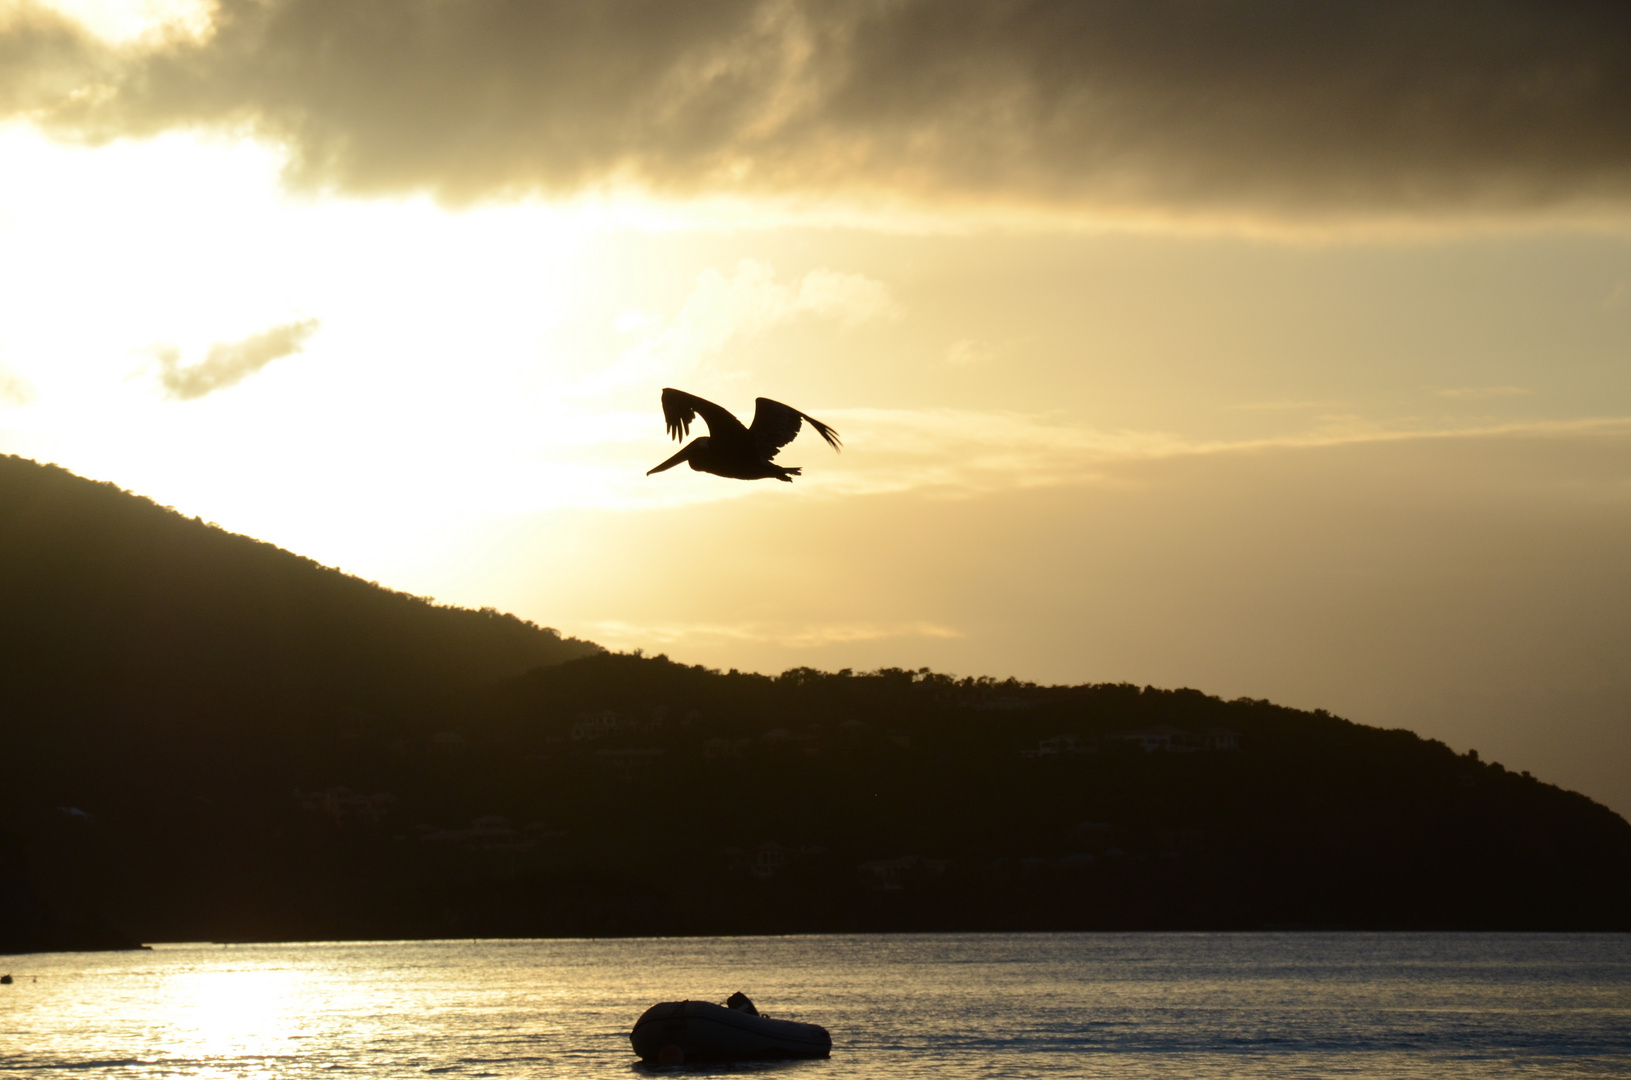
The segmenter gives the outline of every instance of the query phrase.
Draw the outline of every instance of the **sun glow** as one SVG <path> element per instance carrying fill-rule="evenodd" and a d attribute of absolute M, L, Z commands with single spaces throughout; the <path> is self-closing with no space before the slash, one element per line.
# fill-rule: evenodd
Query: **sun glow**
<path fill-rule="evenodd" d="M 286 1055 L 300 1032 L 298 971 L 273 969 L 182 971 L 168 980 L 163 990 L 169 1000 L 165 1011 L 171 1020 L 167 1044 L 160 1048 L 164 1056 L 196 1060 L 205 1064 L 211 1059 L 271 1058 Z"/>
<path fill-rule="evenodd" d="M 202 40 L 210 33 L 217 6 L 216 0 L 34 0 L 37 6 L 53 10 L 73 20 L 104 41 L 119 44 L 181 36 Z"/>
<path fill-rule="evenodd" d="M 442 468 L 464 469 L 472 458 L 509 460 L 525 472 L 543 447 L 585 425 L 557 424 L 559 389 L 598 360 L 573 340 L 614 319 L 594 302 L 606 281 L 585 249 L 587 233 L 579 217 L 534 206 L 450 213 L 422 200 L 322 203 L 289 198 L 278 188 L 278 158 L 263 147 L 176 136 L 91 150 L 56 146 L 21 128 L 0 134 L 9 168 L 0 180 L 0 238 L 9 254 L 0 272 L 8 316 L 0 332 L 0 369 L 27 391 L 28 408 L 9 408 L 0 421 L 29 448 L 89 472 L 140 476 L 143 485 L 179 467 L 197 491 L 231 489 L 230 479 L 260 472 L 275 486 L 283 477 L 324 517 L 331 509 L 313 485 L 339 457 L 382 466 L 367 486 L 406 497 Z M 301 351 L 262 362 L 252 394 L 234 386 L 185 405 L 166 400 L 159 383 L 161 357 L 185 372 L 204 362 L 212 349 L 291 323 L 312 328 Z M 457 487 L 478 501 L 490 467 Z M 182 502 L 190 493 L 160 481 L 148 489 Z M 498 488 L 516 493 L 519 477 L 500 466 Z M 545 464 L 570 489 L 573 471 Z M 233 438 L 258 431 L 250 445 Z M 267 521 L 234 522 L 253 530 Z M 230 506 L 210 515 L 228 520 Z"/>
<path fill-rule="evenodd" d="M 666 444 L 651 392 L 669 380 L 742 393 L 745 371 L 720 355 L 781 325 L 886 323 L 898 313 L 885 284 L 820 266 L 791 276 L 760 260 L 683 271 L 630 256 L 635 230 L 619 208 L 597 201 L 447 209 L 423 198 L 373 201 L 304 198 L 281 187 L 279 154 L 262 144 L 179 134 L 92 149 L 58 145 L 21 126 L 0 131 L 0 152 L 16 166 L 0 177 L 0 239 L 9 255 L 0 272 L 9 317 L 0 329 L 0 364 L 10 396 L 0 422 L 14 449 L 122 482 L 235 528 L 335 558 L 360 549 L 410 542 L 454 517 L 505 516 L 567 506 L 639 506 L 742 494 L 728 485 L 709 489 L 647 482 L 643 473 Z M 279 350 L 254 345 L 297 330 L 297 342 Z M 176 401 L 176 385 L 216 390 Z"/>

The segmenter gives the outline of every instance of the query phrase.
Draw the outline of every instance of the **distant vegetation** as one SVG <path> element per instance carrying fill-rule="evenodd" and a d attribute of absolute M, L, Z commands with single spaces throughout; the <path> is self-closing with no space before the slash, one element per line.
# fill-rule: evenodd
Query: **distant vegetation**
<path fill-rule="evenodd" d="M 1121 685 L 1046 687 L 918 672 L 728 674 L 637 655 L 614 655 L 498 613 L 445 608 L 372 585 L 56 469 L 0 457 L 0 761 L 0 951 L 154 941 L 773 932 L 863 930 L 1317 927 L 1631 929 L 1631 824 L 1588 799 L 1411 735 L 1253 701 Z"/>

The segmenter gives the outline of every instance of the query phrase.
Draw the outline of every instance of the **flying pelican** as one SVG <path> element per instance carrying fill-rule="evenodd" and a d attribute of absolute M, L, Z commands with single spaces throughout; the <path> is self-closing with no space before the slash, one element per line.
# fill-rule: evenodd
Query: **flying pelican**
<path fill-rule="evenodd" d="M 797 435 L 802 422 L 808 422 L 835 451 L 842 445 L 836 432 L 827 425 L 791 407 L 762 397 L 756 399 L 756 411 L 751 427 L 746 427 L 726 409 L 689 393 L 666 387 L 662 392 L 662 404 L 668 433 L 677 441 L 688 435 L 692 422 L 699 412 L 709 428 L 709 435 L 696 438 L 670 458 L 647 472 L 648 476 L 688 461 L 691 469 L 743 480 L 774 478 L 788 482 L 802 471 L 799 467 L 782 467 L 770 460 Z"/>

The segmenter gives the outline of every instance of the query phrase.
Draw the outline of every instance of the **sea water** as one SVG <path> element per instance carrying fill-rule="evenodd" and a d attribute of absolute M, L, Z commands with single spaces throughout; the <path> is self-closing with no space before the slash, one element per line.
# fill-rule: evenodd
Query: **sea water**
<path fill-rule="evenodd" d="M 15 982 L 0 988 L 0 1073 L 28 1076 L 159 1077 L 634 1077 L 649 1072 L 630 1052 L 627 1030 L 649 1004 L 683 998 L 720 1000 L 742 989 L 768 1014 L 823 1024 L 834 1037 L 831 1060 L 670 1069 L 680 1074 L 769 1073 L 796 1080 L 860 1077 L 1391 1077 L 1631 1077 L 1631 935 L 1293 934 L 860 935 L 751 938 L 398 942 L 260 945 L 170 944 L 142 952 L 0 956 Z"/>

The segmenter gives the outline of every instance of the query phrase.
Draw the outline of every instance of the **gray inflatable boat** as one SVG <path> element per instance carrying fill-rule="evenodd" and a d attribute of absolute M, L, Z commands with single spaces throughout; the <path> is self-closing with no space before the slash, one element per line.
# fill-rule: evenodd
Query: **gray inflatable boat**
<path fill-rule="evenodd" d="M 828 1058 L 832 1041 L 826 1029 L 811 1023 L 775 1019 L 705 1001 L 686 1001 L 655 1004 L 638 1019 L 629 1035 L 635 1053 L 645 1061 L 667 1063 L 798 1058 Z"/>

